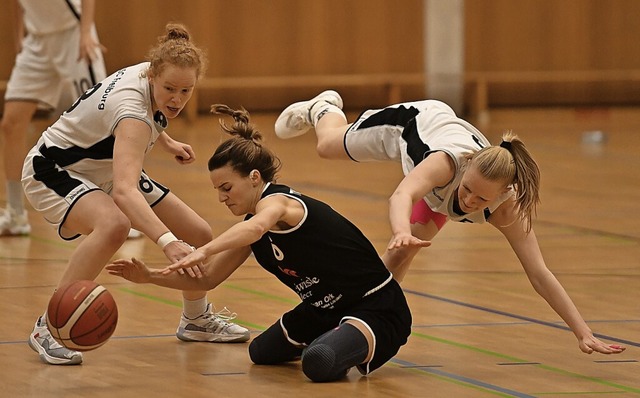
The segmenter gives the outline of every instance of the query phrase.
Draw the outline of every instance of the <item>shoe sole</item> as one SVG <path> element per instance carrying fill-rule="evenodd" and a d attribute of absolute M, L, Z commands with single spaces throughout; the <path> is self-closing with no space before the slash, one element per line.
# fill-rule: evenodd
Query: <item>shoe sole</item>
<path fill-rule="evenodd" d="M 311 124 L 307 129 L 299 130 L 292 130 L 286 127 L 286 121 L 284 120 L 281 121 L 279 116 L 275 124 L 275 132 L 278 137 L 282 139 L 289 139 L 297 137 L 303 135 L 311 129 Z M 302 101 L 291 104 L 281 112 L 281 116 L 289 112 L 289 110 L 298 107 L 302 104 L 309 102 L 307 101 Z M 279 127 L 279 124 L 283 124 L 285 127 Z"/>
<path fill-rule="evenodd" d="M 38 353 L 40 358 L 44 363 L 54 365 L 77 365 L 82 363 L 82 357 L 75 357 L 72 359 L 62 359 L 51 356 L 47 354 L 43 347 L 41 347 L 33 337 L 34 336 L 30 336 L 28 343 L 31 349 Z"/>
<path fill-rule="evenodd" d="M 247 333 L 247 335 L 237 336 L 220 336 L 220 335 L 213 337 L 209 334 L 204 333 L 200 334 L 195 332 L 190 332 L 191 337 L 186 335 L 184 330 L 179 330 L 176 336 L 179 340 L 186 342 L 198 342 L 221 343 L 238 343 L 247 342 L 250 338 L 250 333 Z"/>

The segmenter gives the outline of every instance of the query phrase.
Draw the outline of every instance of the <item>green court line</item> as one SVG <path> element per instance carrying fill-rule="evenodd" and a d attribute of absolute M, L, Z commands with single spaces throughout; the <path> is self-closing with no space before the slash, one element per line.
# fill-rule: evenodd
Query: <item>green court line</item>
<path fill-rule="evenodd" d="M 486 355 L 503 359 L 507 359 L 510 361 L 520 363 L 529 363 L 531 361 L 518 358 L 492 351 L 438 337 L 415 332 L 412 332 L 411 335 L 421 338 L 452 346 L 459 348 L 476 352 Z M 619 384 L 595 377 L 587 376 L 557 368 L 552 366 L 541 364 L 533 364 L 531 365 L 551 372 L 560 374 L 571 377 L 589 381 L 609 387 L 616 388 L 623 391 L 636 393 L 640 394 L 640 388 L 636 388 Z"/>
<path fill-rule="evenodd" d="M 392 362 L 388 362 L 385 366 L 389 365 L 394 366 L 422 375 L 427 375 L 443 381 L 455 384 L 464 387 L 487 393 L 501 397 L 513 397 L 513 395 L 502 393 L 498 391 L 488 389 L 450 377 L 422 371 L 419 369 L 402 367 Z M 224 284 L 220 287 L 228 288 L 271 300 L 295 304 L 300 303 L 294 300 L 285 298 L 267 293 L 245 288 L 231 284 Z M 176 307 L 182 307 L 182 302 L 177 300 L 171 300 L 162 298 L 154 295 L 141 292 L 125 287 L 120 287 L 118 290 L 135 296 L 170 305 Z M 253 324 L 236 319 L 233 321 L 256 330 L 266 330 L 264 326 Z M 432 338 L 435 340 L 438 338 Z"/>
<path fill-rule="evenodd" d="M 294 305 L 300 304 L 300 301 L 282 297 L 267 293 L 263 292 L 256 291 L 251 289 L 249 289 L 232 284 L 225 284 L 221 286 L 242 292 L 276 301 L 278 301 Z"/>
<path fill-rule="evenodd" d="M 554 367 L 547 365 L 541 364 L 539 365 L 534 365 L 543 369 L 575 378 L 586 380 L 599 384 L 619 389 L 627 392 L 631 392 L 635 393 L 640 394 L 640 388 L 636 388 L 622 385 L 617 383 L 594 377 L 587 376 Z"/>
<path fill-rule="evenodd" d="M 117 290 L 124 292 L 140 297 L 154 301 L 170 305 L 175 307 L 182 308 L 182 301 L 166 299 L 153 295 L 141 292 L 125 287 L 121 287 Z M 260 297 L 272 300 L 297 304 L 297 302 L 293 300 L 284 298 L 266 293 L 254 291 L 249 289 L 242 288 L 238 286 L 229 284 L 224 284 L 220 287 L 228 288 L 259 296 Z M 260 330 L 262 331 L 266 329 L 264 326 L 245 321 L 239 318 L 234 318 L 234 322 L 254 330 Z"/>
<path fill-rule="evenodd" d="M 393 362 L 389 361 L 383 366 L 391 366 L 403 369 L 413 373 L 429 376 L 442 381 L 468 388 L 480 391 L 486 393 L 502 397 L 513 397 L 513 395 L 504 393 L 497 391 L 489 389 L 453 378 L 444 376 L 437 374 L 425 371 L 418 368 L 408 368 Z"/>
<path fill-rule="evenodd" d="M 452 346 L 463 349 L 468 350 L 495 357 L 507 360 L 511 362 L 522 363 L 529 363 L 532 361 L 521 359 L 504 354 L 499 353 L 489 350 L 473 346 L 467 344 L 461 343 L 438 337 L 417 332 L 412 332 L 410 336 L 415 336 L 421 338 L 437 342 L 443 344 Z"/>
<path fill-rule="evenodd" d="M 591 395 L 613 394 L 617 394 L 626 393 L 623 391 L 612 391 L 594 392 L 580 391 L 578 392 L 553 392 L 533 393 L 536 395 L 565 395 L 569 396 L 574 395 L 578 396 Z"/>
<path fill-rule="evenodd" d="M 467 350 L 513 362 L 520 363 L 528 363 L 532 361 L 519 358 L 489 350 L 466 344 L 434 336 L 416 332 L 412 332 L 411 336 Z M 640 388 L 636 388 L 619 384 L 595 377 L 587 376 L 557 368 L 552 366 L 541 364 L 532 365 L 551 372 L 560 374 L 574 378 L 585 380 L 598 384 L 628 392 L 636 393 L 640 394 Z M 220 287 L 228 288 L 267 299 L 282 302 L 297 304 L 297 301 L 279 296 L 242 287 L 232 284 L 224 284 Z M 182 301 L 164 299 L 150 294 L 142 293 L 126 287 L 121 287 L 118 290 L 144 298 L 178 307 L 182 307 Z M 431 376 L 457 384 L 487 392 L 497 395 L 508 397 L 512 395 L 506 395 L 499 392 L 490 390 L 448 377 L 429 373 L 425 373 Z M 255 330 L 266 330 L 264 326 L 252 324 L 235 319 L 239 324 L 249 327 Z M 418 369 L 408 368 L 406 370 L 418 372 L 426 374 Z"/>
<path fill-rule="evenodd" d="M 153 301 L 162 303 L 181 308 L 183 303 L 181 301 L 166 299 L 153 295 L 144 293 L 128 288 L 124 287 L 120 287 L 118 290 L 140 297 L 148 299 Z"/>

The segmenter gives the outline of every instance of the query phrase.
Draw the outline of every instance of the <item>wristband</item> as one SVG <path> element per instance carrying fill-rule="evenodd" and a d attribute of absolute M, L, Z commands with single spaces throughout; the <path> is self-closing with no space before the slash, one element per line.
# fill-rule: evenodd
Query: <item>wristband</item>
<path fill-rule="evenodd" d="M 168 231 L 159 237 L 156 243 L 161 249 L 163 249 L 170 243 L 175 241 L 179 241 L 174 234 L 170 231 Z"/>

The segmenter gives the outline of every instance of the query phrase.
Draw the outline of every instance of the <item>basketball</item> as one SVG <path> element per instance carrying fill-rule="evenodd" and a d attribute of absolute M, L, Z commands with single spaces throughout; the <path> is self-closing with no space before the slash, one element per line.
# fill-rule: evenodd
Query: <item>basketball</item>
<path fill-rule="evenodd" d="M 95 349 L 106 343 L 113 333 L 116 327 L 118 316 L 117 306 L 113 297 L 105 287 L 93 281 L 85 280 L 72 282 L 58 289 L 50 299 L 47 312 L 47 325 L 52 336 L 61 344 L 70 349 L 78 351 L 87 351 Z"/>

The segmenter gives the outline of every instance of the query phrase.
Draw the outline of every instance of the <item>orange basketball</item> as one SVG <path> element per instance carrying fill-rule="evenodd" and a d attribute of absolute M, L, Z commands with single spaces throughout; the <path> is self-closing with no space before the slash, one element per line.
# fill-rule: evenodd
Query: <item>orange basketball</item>
<path fill-rule="evenodd" d="M 95 349 L 106 343 L 113 333 L 116 327 L 118 316 L 117 306 L 113 297 L 105 287 L 93 281 L 85 280 L 79 280 L 66 285 L 58 289 L 50 299 L 47 312 L 47 325 L 52 336 L 61 344 L 70 349 L 80 351 L 87 351 Z"/>

